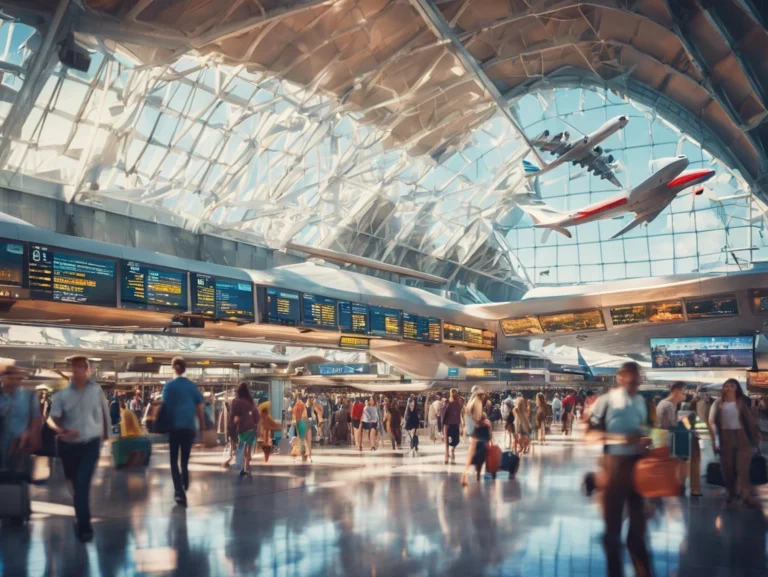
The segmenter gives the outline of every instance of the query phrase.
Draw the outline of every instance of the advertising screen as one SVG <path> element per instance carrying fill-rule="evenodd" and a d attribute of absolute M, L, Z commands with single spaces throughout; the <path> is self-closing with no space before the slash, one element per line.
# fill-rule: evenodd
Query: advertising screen
<path fill-rule="evenodd" d="M 148 265 L 131 261 L 122 261 L 121 306 L 149 310 L 169 310 L 181 312 L 187 312 L 187 273 Z"/>
<path fill-rule="evenodd" d="M 432 318 L 403 312 L 402 319 L 403 338 L 406 339 L 429 343 L 440 343 L 442 339 L 441 321 L 437 318 Z"/>
<path fill-rule="evenodd" d="M 610 311 L 611 319 L 614 326 L 629 325 L 649 322 L 654 323 L 674 321 L 683 321 L 682 303 L 678 300 L 630 305 L 611 308 Z"/>
<path fill-rule="evenodd" d="M 5 285 L 12 285 L 22 287 L 24 279 L 24 244 L 10 241 L 0 241 L 0 284 Z"/>
<path fill-rule="evenodd" d="M 369 308 L 367 304 L 357 303 L 346 301 L 339 301 L 338 305 L 339 325 L 342 332 L 367 335 L 369 331 Z"/>
<path fill-rule="evenodd" d="M 54 300 L 52 301 L 105 306 L 116 306 L 117 295 L 116 286 L 116 260 L 74 253 L 61 249 L 37 245 L 30 245 L 28 258 L 29 274 L 29 288 L 33 299 Z"/>
<path fill-rule="evenodd" d="M 444 322 L 443 325 L 444 336 L 444 340 L 449 341 L 460 342 L 464 343 L 464 327 L 460 325 Z"/>
<path fill-rule="evenodd" d="M 542 328 L 545 333 L 557 333 L 601 329 L 606 328 L 600 310 L 587 310 L 567 313 L 548 315 L 540 315 L 539 319 Z"/>
<path fill-rule="evenodd" d="M 370 320 L 371 334 L 379 336 L 390 337 L 401 337 L 401 312 L 396 309 L 382 307 L 370 306 Z"/>
<path fill-rule="evenodd" d="M 299 303 L 300 297 L 299 292 L 290 290 L 270 287 L 266 287 L 267 313 L 267 323 L 295 326 L 300 323 L 300 307 Z"/>
<path fill-rule="evenodd" d="M 752 311 L 756 314 L 764 314 L 768 313 L 768 290 L 764 289 L 753 289 L 749 291 L 749 295 Z"/>
<path fill-rule="evenodd" d="M 368 350 L 370 347 L 370 339 L 358 337 L 342 336 L 340 339 L 339 344 L 340 348 L 363 350 Z"/>
<path fill-rule="evenodd" d="M 764 394 L 768 394 L 768 371 L 747 371 L 747 391 Z"/>
<path fill-rule="evenodd" d="M 337 315 L 337 300 L 322 296 L 305 293 L 302 294 L 303 312 L 303 325 L 310 327 L 335 330 L 338 328 Z"/>
<path fill-rule="evenodd" d="M 651 338 L 650 343 L 653 368 L 748 368 L 753 366 L 753 336 L 726 336 L 724 337 L 689 337 L 667 338 Z"/>
<path fill-rule="evenodd" d="M 225 320 L 253 322 L 254 318 L 253 293 L 253 286 L 250 282 L 220 278 L 198 273 L 192 273 L 192 313 Z"/>
<path fill-rule="evenodd" d="M 539 334 L 543 333 L 539 320 L 535 317 L 522 317 L 524 318 L 508 319 L 504 319 L 500 321 L 502 331 L 505 336 L 513 336 Z"/>
<path fill-rule="evenodd" d="M 712 318 L 737 315 L 739 314 L 736 297 L 733 294 L 724 296 L 711 298 L 690 300 L 686 301 L 686 309 L 689 320 Z"/>

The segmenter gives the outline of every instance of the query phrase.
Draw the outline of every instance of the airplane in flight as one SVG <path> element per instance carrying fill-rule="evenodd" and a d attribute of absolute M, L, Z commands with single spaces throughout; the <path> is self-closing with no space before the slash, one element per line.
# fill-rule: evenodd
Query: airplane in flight
<path fill-rule="evenodd" d="M 713 177 L 716 171 L 712 169 L 704 169 L 684 170 L 690 165 L 686 156 L 677 156 L 640 184 L 606 200 L 598 202 L 575 211 L 568 212 L 558 211 L 544 204 L 519 205 L 521 209 L 532 217 L 536 228 L 546 229 L 541 243 L 545 243 L 551 233 L 555 231 L 571 239 L 573 234 L 566 228 L 590 222 L 614 218 L 630 212 L 635 214 L 635 219 L 610 238 L 615 239 L 643 223 L 649 224 L 686 188 L 697 186 Z M 693 188 L 693 194 L 697 196 L 703 193 L 703 187 Z"/>
<path fill-rule="evenodd" d="M 534 154 L 543 166 L 540 168 L 527 160 L 523 160 L 524 171 L 527 178 L 531 178 L 542 175 L 565 163 L 571 162 L 586 168 L 602 179 L 606 179 L 619 188 L 623 187 L 614 174 L 611 164 L 615 161 L 612 155 L 604 157 L 602 148 L 599 144 L 627 125 L 629 118 L 622 115 L 608 121 L 593 132 L 569 143 L 570 135 L 566 130 L 549 138 L 550 132 L 546 130 L 531 141 L 531 145 L 558 157 L 554 162 L 546 164 L 534 149 Z"/>

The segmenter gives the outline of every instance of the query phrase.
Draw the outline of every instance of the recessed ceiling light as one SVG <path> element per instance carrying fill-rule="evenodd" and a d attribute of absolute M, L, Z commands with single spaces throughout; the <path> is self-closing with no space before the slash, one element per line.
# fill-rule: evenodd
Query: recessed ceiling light
<path fill-rule="evenodd" d="M 458 76 L 461 76 L 465 74 L 465 70 L 461 67 L 459 66 L 455 66 L 450 69 L 452 73 L 453 73 Z"/>

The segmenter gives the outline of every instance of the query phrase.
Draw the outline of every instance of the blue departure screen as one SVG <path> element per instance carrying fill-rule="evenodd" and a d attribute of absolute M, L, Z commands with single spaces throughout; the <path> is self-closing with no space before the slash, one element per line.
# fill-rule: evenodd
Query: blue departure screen
<path fill-rule="evenodd" d="M 181 312 L 187 312 L 187 284 L 186 273 L 130 261 L 123 261 L 122 266 L 121 305 L 126 307 L 150 310 L 173 310 Z"/>
<path fill-rule="evenodd" d="M 338 328 L 337 315 L 337 300 L 322 296 L 305 293 L 302 294 L 303 310 L 303 326 L 335 330 Z"/>
<path fill-rule="evenodd" d="M 266 287 L 267 311 L 267 323 L 295 326 L 300 324 L 300 296 L 298 292 L 279 288 Z"/>
<path fill-rule="evenodd" d="M 370 328 L 371 334 L 386 337 L 401 337 L 401 311 L 394 309 L 382 307 L 370 306 Z"/>
<path fill-rule="evenodd" d="M 403 313 L 402 318 L 402 324 L 403 338 L 406 339 L 429 343 L 438 343 L 442 342 L 441 319 L 407 313 Z"/>
<path fill-rule="evenodd" d="M 253 301 L 253 286 L 250 282 L 231 279 L 223 279 L 199 273 L 192 273 L 193 300 L 192 312 L 222 320 L 253 322 L 255 318 Z"/>
<path fill-rule="evenodd" d="M 69 252 L 62 249 L 38 245 L 30 245 L 28 262 L 29 272 L 29 287 L 33 299 L 43 299 L 61 302 L 107 306 L 117 306 L 116 273 L 116 260 Z"/>
<path fill-rule="evenodd" d="M 344 301 L 339 301 L 339 325 L 342 332 L 365 335 L 369 334 L 369 308 L 367 304 Z"/>

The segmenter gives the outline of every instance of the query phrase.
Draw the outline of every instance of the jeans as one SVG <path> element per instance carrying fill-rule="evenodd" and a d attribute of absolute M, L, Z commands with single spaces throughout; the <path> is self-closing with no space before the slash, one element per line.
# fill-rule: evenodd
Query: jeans
<path fill-rule="evenodd" d="M 561 410 L 558 409 L 553 411 L 553 418 L 554 422 L 558 422 L 559 423 L 561 419 Z"/>
<path fill-rule="evenodd" d="M 91 519 L 89 499 L 92 477 L 99 457 L 102 440 L 98 438 L 83 443 L 59 442 L 59 452 L 65 477 L 72 485 L 74 496 L 74 506 L 79 531 L 91 531 Z"/>
<path fill-rule="evenodd" d="M 170 463 L 175 492 L 178 493 L 184 493 L 189 485 L 189 479 L 188 464 L 192 447 L 196 434 L 195 430 L 191 429 L 176 429 L 169 432 L 170 455 Z M 179 469 L 179 450 L 181 453 L 181 472 Z"/>

